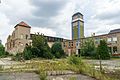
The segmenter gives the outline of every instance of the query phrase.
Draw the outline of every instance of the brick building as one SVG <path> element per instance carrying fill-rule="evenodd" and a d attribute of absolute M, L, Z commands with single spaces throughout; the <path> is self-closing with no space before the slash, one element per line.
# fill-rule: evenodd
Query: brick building
<path fill-rule="evenodd" d="M 12 31 L 12 35 L 9 35 L 7 39 L 7 41 L 5 45 L 5 50 L 10 53 L 13 54 L 14 54 L 18 53 L 23 52 L 24 49 L 26 45 L 31 45 L 32 43 L 31 37 L 36 34 L 32 34 L 30 33 L 31 27 L 32 26 L 30 26 L 24 22 L 23 21 L 21 22 L 14 27 L 15 28 L 13 32 Z M 63 38 L 48 36 L 44 36 L 47 40 L 48 41 L 48 45 L 51 47 L 54 43 L 58 41 L 62 42 L 64 39 Z"/>
<path fill-rule="evenodd" d="M 92 37 L 87 37 L 79 39 L 73 40 L 67 40 L 63 42 L 63 48 L 66 53 L 66 54 L 70 55 L 75 54 L 80 54 L 81 47 L 84 41 L 88 39 L 89 38 L 93 38 L 95 45 L 98 46 L 100 42 L 100 40 L 105 40 L 106 41 L 110 51 L 112 54 L 120 54 L 120 29 L 114 29 L 116 30 L 111 30 L 108 34 L 98 35 L 95 36 L 95 35 Z"/>
<path fill-rule="evenodd" d="M 81 47 L 83 44 L 83 42 L 89 38 L 93 38 L 94 40 L 95 45 L 98 46 L 100 42 L 100 40 L 104 39 L 104 41 L 105 39 L 107 43 L 110 51 L 112 54 L 120 54 L 120 29 L 111 30 L 108 34 L 98 35 L 96 36 L 94 33 L 93 37 L 84 37 L 84 23 L 83 16 L 82 14 L 78 12 L 79 13 L 75 13 L 72 17 L 72 25 L 71 23 L 72 27 L 71 25 L 72 31 L 72 40 L 68 40 L 64 41 L 62 45 L 63 45 L 63 48 L 66 54 L 70 55 L 69 56 L 73 54 L 80 54 Z"/>

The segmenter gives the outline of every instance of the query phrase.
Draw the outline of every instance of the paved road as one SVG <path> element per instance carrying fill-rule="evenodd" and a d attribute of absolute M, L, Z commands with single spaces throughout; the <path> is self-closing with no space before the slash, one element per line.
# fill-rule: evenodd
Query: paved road
<path fill-rule="evenodd" d="M 24 73 L 20 72 L 22 73 L 0 73 L 0 80 L 40 80 L 38 75 L 34 73 Z"/>
<path fill-rule="evenodd" d="M 80 75 L 64 75 L 54 76 L 50 76 L 49 75 L 48 80 L 97 80 L 93 78 L 91 78 L 91 77 L 79 74 Z"/>
<path fill-rule="evenodd" d="M 11 58 L 0 58 L 0 65 L 10 65 L 18 63 L 15 61 L 11 61 Z"/>
<path fill-rule="evenodd" d="M 116 60 L 102 60 L 101 63 L 102 63 L 102 67 L 106 70 L 114 72 L 116 70 L 120 70 L 120 59 Z M 99 60 L 83 60 L 87 63 L 90 64 L 94 64 L 96 68 L 99 68 L 99 64 L 100 64 Z"/>
<path fill-rule="evenodd" d="M 34 73 L 0 73 L 0 80 L 40 80 L 39 77 L 40 76 Z M 94 80 L 96 79 L 83 75 L 79 75 L 81 74 L 77 75 L 65 75 L 53 76 L 49 76 L 48 75 L 47 80 L 70 80 L 70 78 L 73 80 Z"/>

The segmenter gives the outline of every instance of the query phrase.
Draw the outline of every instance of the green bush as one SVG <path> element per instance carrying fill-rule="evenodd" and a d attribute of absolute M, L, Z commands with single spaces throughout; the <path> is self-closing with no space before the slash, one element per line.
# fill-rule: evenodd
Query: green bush
<path fill-rule="evenodd" d="M 62 46 L 60 42 L 55 42 L 57 43 L 54 43 L 51 49 L 51 53 L 57 58 L 61 58 L 66 56 L 65 55 L 63 48 L 62 50 Z"/>
<path fill-rule="evenodd" d="M 0 56 L 6 55 L 5 54 L 5 49 L 3 45 L 1 43 L 0 46 Z"/>
<path fill-rule="evenodd" d="M 94 43 L 94 39 L 92 38 L 88 38 L 90 39 L 85 40 L 82 45 L 81 48 L 81 55 L 84 56 L 86 57 L 84 58 L 89 57 L 94 58 L 94 56 L 96 53 L 96 48 Z"/>
<path fill-rule="evenodd" d="M 101 40 L 99 45 L 97 49 L 97 51 L 96 58 L 99 59 L 99 58 L 102 59 L 110 59 L 109 49 L 108 48 L 107 44 L 105 40 Z"/>
<path fill-rule="evenodd" d="M 11 59 L 19 61 L 23 60 L 23 53 L 18 53 Z"/>
<path fill-rule="evenodd" d="M 22 57 L 26 60 L 30 60 L 32 57 L 31 46 L 26 46 L 23 52 L 23 56 Z"/>

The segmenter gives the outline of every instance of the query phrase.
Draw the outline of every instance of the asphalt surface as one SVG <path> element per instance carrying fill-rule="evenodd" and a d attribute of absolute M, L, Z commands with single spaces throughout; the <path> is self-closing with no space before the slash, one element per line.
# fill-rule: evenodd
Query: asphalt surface
<path fill-rule="evenodd" d="M 22 73 L 0 73 L 0 80 L 40 80 L 39 77 L 40 76 L 34 73 L 24 73 L 20 72 Z M 69 79 L 76 80 L 95 80 L 95 79 L 88 76 L 83 75 L 79 74 L 80 75 L 63 75 L 53 76 L 49 76 L 48 75 L 47 80 L 71 80 Z"/>

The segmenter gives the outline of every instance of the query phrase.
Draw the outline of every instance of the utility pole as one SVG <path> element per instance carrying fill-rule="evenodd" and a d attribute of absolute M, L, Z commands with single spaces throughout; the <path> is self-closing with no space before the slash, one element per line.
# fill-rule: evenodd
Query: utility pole
<path fill-rule="evenodd" d="M 100 66 L 100 72 L 102 72 L 102 64 L 100 63 L 102 63 L 100 54 L 99 56 L 99 60 Z"/>

